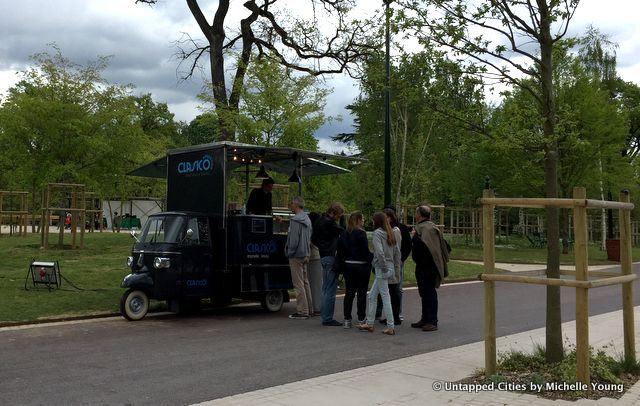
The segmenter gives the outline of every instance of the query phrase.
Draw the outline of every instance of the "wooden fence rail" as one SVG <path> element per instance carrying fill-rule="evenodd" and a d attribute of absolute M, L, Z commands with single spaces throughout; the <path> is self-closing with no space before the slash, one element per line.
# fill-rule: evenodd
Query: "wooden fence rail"
<path fill-rule="evenodd" d="M 573 199 L 517 198 L 495 198 L 492 190 L 485 190 L 480 200 L 483 205 L 483 243 L 484 273 L 478 277 L 484 281 L 485 293 L 484 311 L 485 315 L 485 368 L 487 376 L 495 374 L 497 365 L 496 357 L 495 282 L 509 282 L 576 288 L 576 349 L 577 377 L 579 381 L 586 384 L 590 383 L 589 360 L 589 327 L 588 323 L 589 305 L 589 289 L 618 284 L 622 285 L 623 307 L 624 350 L 626 360 L 635 362 L 635 340 L 632 285 L 637 276 L 632 273 L 632 255 L 631 246 L 632 240 L 630 211 L 634 208 L 627 191 L 620 192 L 620 202 L 603 201 L 586 199 L 586 190 L 582 188 L 574 188 Z M 573 209 L 574 219 L 573 223 L 575 240 L 575 271 L 562 271 L 566 275 L 574 275 L 576 279 L 564 279 L 495 274 L 495 245 L 494 210 L 495 206 L 538 208 L 552 206 Z M 620 251 L 621 273 L 588 271 L 588 240 L 587 209 L 619 209 Z M 589 280 L 589 275 L 597 276 L 603 279 Z"/>

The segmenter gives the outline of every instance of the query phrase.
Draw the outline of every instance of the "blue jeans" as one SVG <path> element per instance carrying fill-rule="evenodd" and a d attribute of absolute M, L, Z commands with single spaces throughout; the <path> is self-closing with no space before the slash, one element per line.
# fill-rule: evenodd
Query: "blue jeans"
<path fill-rule="evenodd" d="M 394 329 L 394 321 L 388 284 L 388 279 L 376 277 L 369 293 L 369 298 L 367 316 L 367 324 L 373 326 L 375 322 L 375 315 L 378 297 L 378 293 L 382 297 L 383 311 L 387 321 L 387 328 Z"/>
<path fill-rule="evenodd" d="M 321 317 L 322 322 L 329 322 L 334 320 L 334 313 L 336 292 L 338 284 L 338 275 L 332 271 L 335 260 L 335 256 L 329 256 L 325 257 L 321 257 L 321 263 L 323 270 Z"/>
<path fill-rule="evenodd" d="M 402 306 L 403 289 L 404 271 L 404 263 L 402 263 L 400 271 L 400 279 L 398 284 L 394 285 L 390 285 L 390 291 L 392 303 L 392 307 L 400 321 L 403 319 Z M 377 303 L 375 317 L 376 319 L 380 319 L 382 314 L 382 302 L 380 299 Z"/>

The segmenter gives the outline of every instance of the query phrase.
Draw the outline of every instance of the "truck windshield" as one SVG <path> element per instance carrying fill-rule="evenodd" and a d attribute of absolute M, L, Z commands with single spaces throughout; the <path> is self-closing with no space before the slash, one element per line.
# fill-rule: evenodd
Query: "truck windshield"
<path fill-rule="evenodd" d="M 180 243 L 184 237 L 185 229 L 185 218 L 181 216 L 167 216 L 165 217 L 150 217 L 146 223 L 145 228 L 139 242 L 148 243 Z"/>

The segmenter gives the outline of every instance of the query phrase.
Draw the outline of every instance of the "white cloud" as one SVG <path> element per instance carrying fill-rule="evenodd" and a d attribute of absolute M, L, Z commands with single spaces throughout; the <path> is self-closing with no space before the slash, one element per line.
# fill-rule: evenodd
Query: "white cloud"
<path fill-rule="evenodd" d="M 8 89 L 12 87 L 18 82 L 19 78 L 18 74 L 17 74 L 16 70 L 9 70 L 1 71 L 0 69 L 0 100 L 5 97 Z"/>

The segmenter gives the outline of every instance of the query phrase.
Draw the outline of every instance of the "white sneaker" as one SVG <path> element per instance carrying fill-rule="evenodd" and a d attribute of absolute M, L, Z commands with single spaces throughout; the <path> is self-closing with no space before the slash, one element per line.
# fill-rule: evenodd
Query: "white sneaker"
<path fill-rule="evenodd" d="M 350 320 L 344 320 L 343 327 L 345 329 L 350 329 L 352 326 L 352 321 Z"/>

